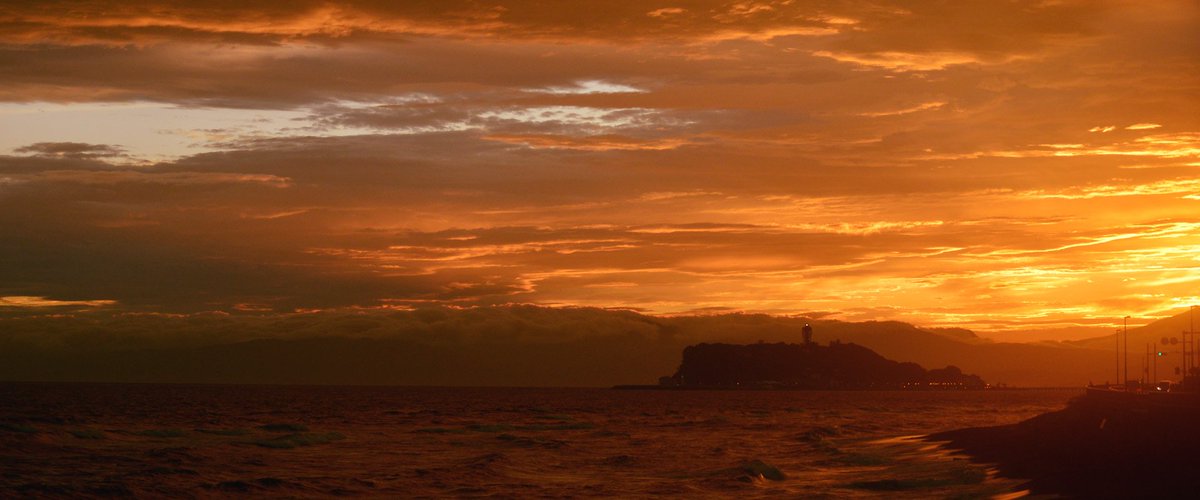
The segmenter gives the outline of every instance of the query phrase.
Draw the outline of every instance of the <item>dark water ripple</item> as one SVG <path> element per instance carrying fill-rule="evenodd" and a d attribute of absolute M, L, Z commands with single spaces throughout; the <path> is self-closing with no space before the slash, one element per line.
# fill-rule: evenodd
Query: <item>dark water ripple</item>
<path fill-rule="evenodd" d="M 675 496 L 986 497 L 1012 493 L 1019 481 L 998 479 L 988 470 L 909 437 L 962 427 L 1007 424 L 1063 407 L 1074 391 L 944 392 L 852 392 L 616 391 L 600 389 L 522 389 L 123 385 L 81 384 L 0 384 L 0 496 L 225 496 L 239 494 L 294 497 L 338 495 L 391 496 Z"/>

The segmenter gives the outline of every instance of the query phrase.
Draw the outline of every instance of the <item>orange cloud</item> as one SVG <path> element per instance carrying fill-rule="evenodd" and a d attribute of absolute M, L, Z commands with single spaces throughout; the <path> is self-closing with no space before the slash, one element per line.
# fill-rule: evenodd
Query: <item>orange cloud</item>
<path fill-rule="evenodd" d="M 814 51 L 813 56 L 828 58 L 841 62 L 902 72 L 907 71 L 928 71 L 941 70 L 954 65 L 981 63 L 981 59 L 969 53 L 940 52 L 928 53 L 913 53 L 892 51 L 866 54 L 842 53 L 827 51 Z"/>
<path fill-rule="evenodd" d="M 91 308 L 111 306 L 116 304 L 116 301 L 110 300 L 59 300 L 36 296 L 0 296 L 0 307 L 17 308 L 44 308 L 67 307 L 84 307 Z"/>
<path fill-rule="evenodd" d="M 643 150 L 656 151 L 674 149 L 685 145 L 688 141 L 680 139 L 647 140 L 611 135 L 572 137 L 545 135 L 527 135 L 491 134 L 483 137 L 488 140 L 514 144 L 518 144 L 537 149 L 545 148 L 554 149 L 569 149 L 593 151 L 630 150 Z"/>
<path fill-rule="evenodd" d="M 113 308 L 148 314 L 252 314 L 445 304 L 461 307 L 514 303 L 594 305 L 669 314 L 724 310 L 790 314 L 818 310 L 839 318 L 892 319 L 999 330 L 1100 324 L 1104 315 L 1157 315 L 1194 294 L 1200 124 L 1195 111 L 1194 15 L 1180 5 L 1067 2 L 911 3 L 901 9 L 872 2 L 696 2 L 684 4 L 503 2 L 484 5 L 466 0 L 430 3 L 327 2 L 313 1 L 208 5 L 174 2 L 30 2 L 1 5 L 0 53 L 0 165 L 0 292 L 12 302 L 54 304 L 48 297 L 107 297 Z"/>

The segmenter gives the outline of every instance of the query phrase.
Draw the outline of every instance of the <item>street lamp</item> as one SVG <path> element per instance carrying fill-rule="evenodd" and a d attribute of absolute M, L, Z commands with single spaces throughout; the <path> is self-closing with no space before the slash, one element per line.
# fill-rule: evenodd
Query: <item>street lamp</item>
<path fill-rule="evenodd" d="M 1131 316 L 1124 316 L 1124 336 L 1125 358 L 1125 365 L 1124 378 L 1126 386 L 1128 385 L 1128 330 L 1127 326 L 1128 320 Z"/>
<path fill-rule="evenodd" d="M 1196 305 L 1189 306 L 1189 326 L 1188 330 L 1182 332 L 1183 350 L 1183 379 L 1187 377 L 1189 373 L 1196 369 L 1198 362 L 1197 356 L 1196 333 L 1194 327 L 1194 316 Z"/>

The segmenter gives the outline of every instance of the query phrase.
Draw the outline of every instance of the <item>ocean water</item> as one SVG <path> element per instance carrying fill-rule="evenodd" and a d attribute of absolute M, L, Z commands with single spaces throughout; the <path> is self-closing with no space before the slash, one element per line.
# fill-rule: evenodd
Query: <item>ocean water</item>
<path fill-rule="evenodd" d="M 0 384 L 0 495 L 61 496 L 113 495 L 214 497 L 236 495 L 300 497 L 338 495 L 402 497 L 486 496 L 515 497 L 603 496 L 608 497 L 775 497 L 1000 498 L 1021 495 L 1020 479 L 998 477 L 989 467 L 946 452 L 917 436 L 962 427 L 1008 424 L 1063 407 L 1076 391 L 919 392 L 697 391 L 631 391 L 584 389 L 121 385 L 78 384 Z"/>

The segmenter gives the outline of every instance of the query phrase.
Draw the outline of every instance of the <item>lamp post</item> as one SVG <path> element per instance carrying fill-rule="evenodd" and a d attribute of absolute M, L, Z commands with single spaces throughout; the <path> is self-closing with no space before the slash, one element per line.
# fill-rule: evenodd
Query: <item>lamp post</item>
<path fill-rule="evenodd" d="M 1143 361 L 1143 372 L 1141 378 L 1140 390 L 1144 390 L 1144 387 L 1151 382 L 1150 380 L 1150 343 L 1145 343 L 1145 353 Z"/>
<path fill-rule="evenodd" d="M 1116 342 L 1116 375 L 1113 381 L 1117 382 L 1117 385 L 1120 385 L 1121 381 L 1121 375 L 1120 364 L 1121 360 L 1120 355 L 1120 330 L 1114 330 L 1114 338 Z"/>
<path fill-rule="evenodd" d="M 1124 316 L 1124 337 L 1125 359 L 1125 364 L 1124 379 L 1126 386 L 1128 383 L 1128 334 L 1127 323 L 1130 316 Z"/>
<path fill-rule="evenodd" d="M 1196 333 L 1196 306 L 1188 307 L 1188 336 L 1190 344 L 1190 348 L 1192 348 L 1192 356 L 1196 355 L 1196 347 L 1195 343 Z M 1188 368 L 1183 368 L 1183 378 L 1188 379 Z M 1192 358 L 1192 367 L 1196 367 L 1196 362 L 1195 357 Z"/>

